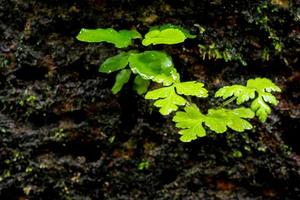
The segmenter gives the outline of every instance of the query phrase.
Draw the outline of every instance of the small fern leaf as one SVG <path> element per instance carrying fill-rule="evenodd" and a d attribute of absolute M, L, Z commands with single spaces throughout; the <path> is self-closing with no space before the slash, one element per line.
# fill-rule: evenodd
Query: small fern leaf
<path fill-rule="evenodd" d="M 255 89 L 246 87 L 241 85 L 234 85 L 230 86 L 226 86 L 220 89 L 215 93 L 215 97 L 221 97 L 224 99 L 226 99 L 232 96 L 236 97 L 237 98 L 236 101 L 238 105 L 239 105 L 255 97 Z"/>
<path fill-rule="evenodd" d="M 252 125 L 246 120 L 243 118 L 252 118 L 254 117 L 254 113 L 249 108 L 245 108 L 241 107 L 243 108 L 232 109 L 234 110 L 225 109 L 221 108 L 222 109 L 211 109 L 209 110 L 204 123 L 209 127 L 209 128 L 217 133 L 223 133 L 227 130 L 227 126 L 228 127 L 238 132 L 242 132 L 246 130 L 252 129 Z"/>
<path fill-rule="evenodd" d="M 266 78 L 258 78 L 254 79 L 249 79 L 246 86 L 236 85 L 223 87 L 216 92 L 215 97 L 222 97 L 224 100 L 232 96 L 236 97 L 237 104 L 243 103 L 251 99 L 255 98 L 251 105 L 251 109 L 256 113 L 254 114 L 258 117 L 261 122 L 265 122 L 268 116 L 271 112 L 271 108 L 267 103 L 274 105 L 278 105 L 278 101 L 276 98 L 271 92 L 281 92 L 281 89 L 270 80 Z M 257 93 L 257 98 L 254 97 Z"/>
<path fill-rule="evenodd" d="M 217 133 L 224 133 L 227 129 L 227 125 L 228 123 L 224 117 L 225 116 L 219 116 L 219 113 L 212 112 L 211 109 L 209 115 L 210 116 L 206 116 L 205 121 L 205 125 L 207 126 L 213 131 Z"/>
<path fill-rule="evenodd" d="M 178 110 L 178 106 L 181 106 L 186 104 L 186 100 L 185 99 L 178 95 L 174 92 L 175 93 L 171 93 L 168 97 L 164 99 L 160 99 L 156 101 L 155 101 L 154 105 L 157 107 L 160 107 L 160 110 L 159 110 L 162 115 L 167 115 L 174 111 Z"/>
<path fill-rule="evenodd" d="M 174 111 L 176 111 L 180 105 L 184 105 L 186 104 L 186 100 L 180 96 L 175 93 L 175 91 L 174 86 L 170 86 L 168 87 L 160 88 L 149 92 L 145 95 L 145 99 L 151 99 L 156 100 L 154 103 L 155 106 L 160 108 L 160 110 L 159 110 L 162 115 L 167 115 Z"/>
<path fill-rule="evenodd" d="M 271 108 L 265 103 L 261 96 L 260 96 L 254 100 L 251 105 L 251 108 L 256 114 L 261 122 L 265 122 L 268 116 L 271 112 Z"/>
<path fill-rule="evenodd" d="M 278 101 L 275 96 L 270 93 L 267 93 L 265 92 L 260 94 L 264 101 L 276 106 L 278 103 Z"/>
<path fill-rule="evenodd" d="M 251 79 L 247 81 L 247 87 L 255 89 L 258 94 L 258 97 L 253 101 L 251 105 L 251 109 L 255 112 L 261 122 L 265 122 L 268 116 L 271 112 L 271 108 L 270 107 L 267 103 L 269 103 L 273 105 L 277 105 L 278 104 L 278 100 L 276 98 L 271 92 L 281 92 L 281 89 L 270 80 L 266 78 L 257 78 L 255 79 Z"/>
<path fill-rule="evenodd" d="M 247 87 L 252 88 L 253 88 L 258 92 L 281 92 L 281 89 L 270 80 L 266 78 L 257 78 L 255 79 L 249 79 L 247 82 Z"/>
<path fill-rule="evenodd" d="M 178 132 L 182 135 L 179 139 L 184 142 L 189 142 L 193 140 L 197 139 L 197 137 L 202 137 L 206 136 L 206 132 L 202 124 L 204 120 L 205 116 L 200 112 L 196 105 L 192 104 L 194 105 L 184 107 L 185 112 L 180 111 L 175 113 L 177 114 L 173 117 L 173 121 L 176 123 L 176 127 L 181 129 L 183 129 Z"/>
<path fill-rule="evenodd" d="M 189 82 L 185 82 L 175 83 L 174 85 L 178 94 L 189 96 L 206 97 L 208 96 L 208 92 L 204 87 L 203 89 L 204 84 L 199 82 L 193 81 L 187 81 Z"/>
<path fill-rule="evenodd" d="M 239 108 L 231 110 L 230 109 L 230 114 L 229 114 L 231 119 L 228 125 L 229 128 L 238 132 L 242 132 L 246 130 L 249 130 L 253 128 L 251 124 L 246 120 L 244 119 L 252 119 L 255 115 L 255 114 L 251 109 L 242 107 L 243 108 Z"/>

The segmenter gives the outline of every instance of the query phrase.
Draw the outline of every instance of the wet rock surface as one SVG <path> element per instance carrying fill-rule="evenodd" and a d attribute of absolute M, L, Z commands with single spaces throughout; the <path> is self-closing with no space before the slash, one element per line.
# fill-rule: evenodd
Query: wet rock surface
<path fill-rule="evenodd" d="M 299 58 L 299 2 L 292 0 L 287 8 L 285 4 L 268 3 L 266 9 L 259 0 L 242 3 L 235 1 L 146 1 L 124 0 L 120 1 L 90 0 L 70 1 L 0 0 L 0 199 L 7 200 L 20 199 L 300 199 L 300 151 L 297 139 L 300 121 Z M 135 28 L 145 33 L 150 26 L 164 23 L 174 23 L 185 27 L 200 36 L 195 40 L 188 41 L 184 44 L 166 47 L 183 79 L 203 81 L 212 94 L 221 86 L 236 83 L 244 83 L 249 78 L 261 76 L 268 77 L 278 84 L 284 91 L 277 96 L 280 102 L 264 125 L 253 119 L 254 130 L 243 133 L 228 132 L 222 135 L 210 135 L 188 144 L 180 142 L 177 132 L 170 118 L 163 118 L 150 103 L 134 93 L 129 86 L 116 96 L 111 94 L 110 89 L 114 80 L 113 76 L 98 73 L 98 65 L 118 51 L 110 44 L 87 44 L 76 41 L 75 36 L 82 27 L 94 28 L 98 27 Z M 215 43 L 221 48 L 231 48 L 232 52 L 239 52 L 248 65 L 244 67 L 239 61 L 225 62 L 221 60 L 203 60 L 198 50 L 198 44 L 210 44 Z M 275 52 L 274 45 L 275 39 L 269 38 L 270 29 L 266 30 L 267 25 L 274 30 L 282 43 L 283 51 Z M 212 98 L 205 101 L 198 101 L 199 105 L 204 111 L 220 103 Z M 269 60 L 261 59 L 265 48 L 269 50 Z M 266 25 L 259 21 L 266 16 L 270 22 Z M 207 30 L 200 34 L 199 24 Z"/>

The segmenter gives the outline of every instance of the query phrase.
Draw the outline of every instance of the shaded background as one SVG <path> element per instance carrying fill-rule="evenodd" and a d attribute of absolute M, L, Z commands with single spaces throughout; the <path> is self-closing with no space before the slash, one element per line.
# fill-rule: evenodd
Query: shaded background
<path fill-rule="evenodd" d="M 274 0 L 270 1 L 196 0 L 187 1 L 181 0 L 154 1 L 122 0 L 86 0 L 72 1 L 0 0 L 0 200 L 43 199 L 300 199 L 300 151 L 298 139 L 300 120 L 300 71 L 299 67 L 300 37 L 299 27 L 300 13 L 299 1 Z M 110 90 L 115 76 L 97 73 L 100 62 L 118 52 L 112 45 L 81 43 L 74 38 L 81 28 L 112 27 L 118 29 L 128 29 L 135 28 L 145 34 L 150 26 L 171 23 L 184 27 L 198 35 L 197 39 L 170 46 L 155 46 L 154 49 L 165 49 L 172 57 L 183 80 L 197 80 L 205 83 L 211 94 L 207 100 L 198 100 L 198 104 L 203 111 L 220 104 L 211 95 L 222 86 L 236 83 L 244 84 L 248 78 L 268 77 L 282 88 L 283 92 L 277 95 L 280 101 L 264 125 L 252 119 L 255 129 L 244 133 L 227 132 L 221 135 L 213 134 L 190 143 L 180 143 L 178 133 L 169 117 L 162 117 L 150 102 L 135 94 L 128 84 L 119 95 L 112 95 Z M 198 44 L 208 46 L 214 43 L 220 51 L 228 50 L 233 56 L 232 61 L 202 59 Z M 133 47 L 143 50 L 137 42 Z M 199 26 L 205 28 L 205 32 L 199 31 Z"/>

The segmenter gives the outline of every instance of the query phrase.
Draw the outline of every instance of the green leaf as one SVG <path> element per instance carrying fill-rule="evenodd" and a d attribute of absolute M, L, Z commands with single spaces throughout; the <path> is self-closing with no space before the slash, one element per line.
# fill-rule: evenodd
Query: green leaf
<path fill-rule="evenodd" d="M 260 94 L 264 101 L 274 105 L 276 106 L 278 103 L 278 101 L 275 96 L 269 93 L 263 92 L 261 93 Z"/>
<path fill-rule="evenodd" d="M 132 40 L 134 39 L 141 38 L 141 37 L 140 33 L 135 30 L 123 30 L 117 31 L 111 28 L 104 29 L 100 28 L 96 29 L 87 29 L 83 28 L 79 33 L 76 38 L 80 41 L 87 42 L 93 42 L 91 43 L 100 42 L 106 42 L 114 44 L 117 48 L 123 48 L 127 47 L 132 44 Z"/>
<path fill-rule="evenodd" d="M 154 82 L 161 83 L 165 86 L 168 86 L 175 82 L 178 82 L 180 80 L 180 76 L 176 69 L 174 69 L 176 68 L 172 69 L 168 75 L 166 74 L 160 74 L 156 76 L 152 79 Z"/>
<path fill-rule="evenodd" d="M 175 68 L 174 67 L 171 57 L 169 57 L 166 53 L 159 51 L 146 51 L 142 53 L 132 53 L 129 58 L 129 65 L 132 70 L 135 74 L 138 74 L 144 79 L 156 81 L 164 84 L 165 85 L 169 85 L 176 81 L 178 81 L 178 76 L 174 75 L 177 73 Z"/>
<path fill-rule="evenodd" d="M 197 139 L 197 137 L 202 137 L 206 136 L 206 132 L 202 124 L 205 120 L 205 116 L 200 112 L 196 105 L 192 104 L 194 105 L 184 107 L 185 112 L 179 111 L 175 113 L 177 114 L 173 117 L 173 121 L 176 123 L 176 127 L 182 129 L 182 130 L 178 132 L 181 134 L 180 140 L 184 142 L 189 142 L 193 140 Z"/>
<path fill-rule="evenodd" d="M 233 114 L 242 118 L 248 118 L 250 119 L 254 117 L 254 113 L 251 109 L 243 107 L 239 107 L 241 108 L 235 108 L 237 109 L 230 110 L 232 114 Z"/>
<path fill-rule="evenodd" d="M 255 97 L 255 89 L 240 85 L 234 85 L 230 86 L 227 86 L 223 87 L 220 89 L 215 93 L 215 97 L 221 97 L 224 99 L 226 99 L 232 96 L 236 97 L 237 98 L 236 101 L 238 105 L 239 105 Z"/>
<path fill-rule="evenodd" d="M 186 100 L 180 96 L 176 94 L 174 86 L 168 86 L 170 87 L 165 87 L 150 91 L 145 95 L 145 99 L 151 99 L 156 100 L 154 104 L 155 106 L 160 108 L 160 110 L 159 110 L 162 115 L 167 115 L 171 113 L 172 111 L 176 111 L 180 105 L 184 105 L 186 104 Z"/>
<path fill-rule="evenodd" d="M 194 105 L 184 107 L 185 112 L 178 111 L 172 120 L 176 123 L 176 127 L 183 129 L 179 133 L 182 135 L 180 139 L 185 142 L 189 142 L 193 140 L 197 139 L 197 137 L 202 137 L 206 136 L 206 132 L 203 126 L 203 122 L 207 126 L 213 131 L 217 133 L 223 133 L 227 131 L 228 127 L 238 132 L 242 132 L 246 130 L 252 129 L 252 125 L 245 119 L 252 118 L 254 117 L 254 113 L 251 109 L 242 107 L 232 110 L 226 109 L 220 108 L 222 109 L 210 109 L 207 115 L 202 114 L 199 110 L 196 105 L 192 104 Z"/>
<path fill-rule="evenodd" d="M 265 103 L 261 96 L 260 96 L 254 100 L 251 105 L 251 108 L 256 114 L 261 122 L 265 122 L 268 116 L 271 112 L 271 108 Z"/>
<path fill-rule="evenodd" d="M 186 38 L 185 36 L 180 30 L 176 29 L 167 29 L 162 31 L 156 30 L 154 30 L 149 32 L 145 35 L 145 39 L 141 43 L 145 46 L 147 46 L 151 44 L 157 45 L 155 44 L 175 44 L 184 42 L 185 38 Z"/>
<path fill-rule="evenodd" d="M 166 25 L 159 27 L 155 27 L 151 28 L 149 32 L 146 34 L 142 43 L 145 46 L 147 46 L 151 44 L 157 45 L 155 44 L 176 44 L 184 42 L 185 39 L 188 38 L 192 38 L 197 37 L 190 34 L 189 33 L 189 32 L 182 28 L 177 26 L 171 25 Z"/>
<path fill-rule="evenodd" d="M 258 92 L 273 92 L 271 91 L 277 92 L 281 92 L 281 89 L 270 80 L 266 78 L 258 78 L 254 79 L 251 79 L 247 81 L 247 87 L 252 88 L 253 88 Z"/>
<path fill-rule="evenodd" d="M 186 38 L 190 38 L 192 39 L 196 38 L 196 35 L 191 35 L 187 29 L 186 31 L 186 29 L 176 25 L 170 24 L 166 24 L 159 26 L 155 26 L 151 27 L 150 31 L 155 30 L 159 30 L 163 31 L 161 30 L 172 29 L 176 29 L 181 30 L 183 34 L 184 34 Z"/>
<path fill-rule="evenodd" d="M 180 94 L 189 96 L 206 97 L 208 96 L 208 92 L 204 87 L 203 89 L 204 84 L 199 82 L 193 81 L 187 81 L 189 82 L 185 82 L 175 83 L 174 85 L 176 88 L 177 93 Z"/>
<path fill-rule="evenodd" d="M 261 122 L 265 122 L 268 116 L 271 112 L 271 108 L 267 103 L 274 105 L 278 105 L 278 101 L 274 95 L 269 92 L 279 92 L 282 90 L 270 80 L 266 78 L 257 78 L 255 79 L 249 79 L 246 86 L 239 85 L 227 86 L 220 89 L 216 92 L 215 97 L 221 97 L 224 99 L 228 98 L 232 96 L 236 97 L 237 104 L 243 103 L 251 99 L 255 98 L 254 100 L 251 105 L 251 109 L 255 112 Z M 255 94 L 257 94 L 256 99 Z"/>
<path fill-rule="evenodd" d="M 178 94 L 190 96 L 205 97 L 209 96 L 207 91 L 204 87 L 203 89 L 203 83 L 201 83 L 194 81 L 191 81 L 187 82 L 181 82 L 175 83 L 171 86 L 161 88 L 148 92 L 145 97 L 147 99 L 153 99 L 158 101 L 155 101 L 154 105 L 161 108 L 160 111 L 163 115 L 166 115 L 172 112 L 177 110 L 179 105 L 184 105 L 186 104 L 186 100 L 180 96 Z M 175 87 L 177 92 L 177 94 L 175 91 Z"/>
<path fill-rule="evenodd" d="M 115 56 L 109 58 L 104 61 L 101 65 L 99 69 L 99 72 L 105 73 L 109 73 L 125 68 L 128 64 L 128 60 L 130 53 L 126 52 L 123 52 Z"/>
<path fill-rule="evenodd" d="M 223 109 L 224 108 L 218 109 L 211 109 L 209 110 L 205 120 L 205 123 L 209 128 L 217 133 L 223 133 L 227 130 L 227 126 L 228 127 L 238 132 L 242 132 L 246 130 L 252 129 L 252 125 L 247 121 L 242 118 L 253 118 L 254 114 L 252 110 L 248 108 L 245 108 L 241 107 L 243 108 L 238 108 L 233 110 Z"/>
<path fill-rule="evenodd" d="M 140 95 L 146 93 L 150 84 L 150 81 L 148 80 L 143 79 L 141 76 L 137 75 L 134 80 L 133 85 L 133 89 Z"/>
<path fill-rule="evenodd" d="M 157 107 L 160 107 L 160 110 L 159 110 L 162 115 L 167 115 L 171 113 L 172 112 L 177 110 L 179 105 L 185 105 L 186 103 L 185 99 L 175 93 L 171 93 L 168 97 L 164 99 L 160 99 L 156 101 L 155 101 L 154 105 Z"/>
<path fill-rule="evenodd" d="M 127 69 L 125 69 L 121 70 L 117 75 L 116 78 L 115 83 L 112 88 L 112 90 L 111 88 L 113 94 L 117 94 L 122 88 L 124 84 L 125 84 L 129 81 L 131 73 L 131 70 Z"/>
<path fill-rule="evenodd" d="M 261 122 L 265 122 L 268 116 L 271 112 L 271 108 L 265 103 L 267 102 L 273 105 L 277 105 L 279 103 L 278 102 L 275 96 L 270 93 L 270 92 L 274 91 L 275 92 L 281 92 L 281 89 L 270 80 L 266 78 L 258 78 L 254 79 L 251 79 L 247 81 L 247 87 L 252 88 L 254 88 L 258 94 L 258 97 L 253 101 L 251 105 L 251 109 L 255 112 Z"/>

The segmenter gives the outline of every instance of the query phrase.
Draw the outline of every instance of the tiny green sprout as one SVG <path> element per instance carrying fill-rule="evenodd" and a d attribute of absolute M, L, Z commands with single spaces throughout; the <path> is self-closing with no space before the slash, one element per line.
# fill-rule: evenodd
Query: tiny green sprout
<path fill-rule="evenodd" d="M 115 140 L 115 136 L 112 136 L 108 138 L 108 141 L 111 145 Z"/>
<path fill-rule="evenodd" d="M 21 100 L 18 102 L 20 106 L 25 106 L 25 104 L 30 106 L 34 106 L 35 103 L 37 99 L 37 97 L 33 95 L 28 95 L 30 96 L 23 97 L 26 99 Z"/>
<path fill-rule="evenodd" d="M 143 159 L 138 165 L 138 170 L 145 170 L 149 169 L 150 165 L 150 162 L 147 160 Z"/>
<path fill-rule="evenodd" d="M 60 128 L 56 130 L 55 131 L 53 135 L 53 136 L 50 137 L 53 138 L 55 140 L 60 140 L 66 137 L 66 134 L 64 129 Z"/>
<path fill-rule="evenodd" d="M 270 58 L 269 48 L 264 48 L 262 51 L 262 55 L 261 56 L 263 61 L 268 61 Z"/>
<path fill-rule="evenodd" d="M 8 170 L 4 170 L 4 171 L 0 177 L 0 182 L 1 182 L 5 179 L 9 177 L 11 177 L 11 172 Z"/>
<path fill-rule="evenodd" d="M 33 188 L 31 187 L 33 186 L 28 185 L 27 186 L 23 188 L 23 190 L 24 194 L 29 195 Z"/>
<path fill-rule="evenodd" d="M 248 80 L 246 86 L 238 85 L 226 86 L 220 89 L 216 92 L 215 97 L 221 97 L 225 99 L 232 97 L 236 99 L 236 103 L 239 105 L 252 99 L 254 99 L 251 104 L 251 108 L 255 113 L 258 117 L 261 122 L 265 122 L 268 116 L 271 112 L 271 107 L 266 103 L 269 103 L 275 106 L 279 103 L 275 96 L 270 93 L 273 92 L 281 92 L 281 89 L 270 80 L 266 78 L 257 78 Z"/>
<path fill-rule="evenodd" d="M 199 50 L 200 55 L 201 55 L 203 60 L 207 59 L 212 60 L 210 59 L 218 60 L 222 59 L 226 62 L 232 61 L 236 61 L 240 62 L 243 66 L 246 66 L 247 64 L 245 60 L 243 59 L 241 54 L 237 52 L 236 53 L 236 48 L 232 47 L 227 47 L 222 49 L 218 47 L 217 46 L 214 42 L 209 45 L 198 44 Z"/>
<path fill-rule="evenodd" d="M 33 105 L 34 103 L 37 99 L 37 97 L 32 95 L 31 95 L 27 97 L 26 100 L 30 105 Z"/>
<path fill-rule="evenodd" d="M 8 67 L 6 66 L 10 65 L 11 61 L 4 56 L 2 55 L 0 55 L 0 69 L 3 68 Z"/>
<path fill-rule="evenodd" d="M 243 155 L 241 151 L 237 150 L 236 150 L 232 152 L 232 156 L 236 158 L 240 158 L 244 156 Z"/>
<path fill-rule="evenodd" d="M 30 166 L 28 166 L 25 170 L 26 173 L 31 173 L 33 170 L 34 169 Z"/>
<path fill-rule="evenodd" d="M 201 35 L 202 34 L 206 31 L 206 28 L 205 27 L 198 24 L 195 24 L 196 28 L 197 26 Z"/>

